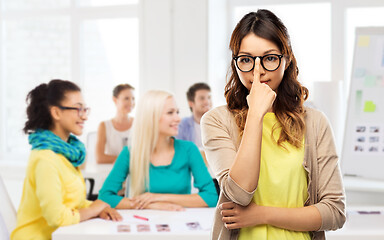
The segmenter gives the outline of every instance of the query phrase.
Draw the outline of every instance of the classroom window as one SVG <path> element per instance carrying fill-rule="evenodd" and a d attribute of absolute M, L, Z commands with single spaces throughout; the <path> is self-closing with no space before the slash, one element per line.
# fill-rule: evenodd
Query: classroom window
<path fill-rule="evenodd" d="M 55 1 L 49 0 L 32 0 L 34 1 L 28 0 L 4 0 L 2 1 L 3 9 L 6 10 L 26 10 L 47 9 L 54 9 L 66 7 L 70 7 L 71 0 L 53 0 Z"/>
<path fill-rule="evenodd" d="M 83 45 L 81 55 L 82 77 L 86 91 L 84 93 L 85 99 L 92 110 L 92 114 L 89 118 L 86 125 L 86 129 L 90 131 L 96 130 L 100 121 L 113 117 L 115 113 L 115 108 L 112 99 L 112 91 L 115 86 L 120 83 L 129 83 L 134 87 L 138 95 L 139 64 L 138 39 L 138 21 L 136 18 L 126 19 L 119 19 L 109 19 L 87 20 L 83 22 L 81 27 L 82 37 L 81 45 Z M 125 28 L 125 32 L 120 30 Z"/>
<path fill-rule="evenodd" d="M 70 61 L 71 54 L 70 47 L 70 21 L 68 17 L 33 17 L 35 18 L 15 20 L 14 19 L 3 21 L 2 62 L 2 76 L 3 82 L 2 87 L 5 88 L 2 107 L 3 109 L 3 127 L 1 133 L 5 139 L 2 145 L 2 150 L 9 153 L 14 152 L 26 151 L 30 148 L 26 138 L 22 131 L 26 118 L 25 114 L 26 106 L 25 100 L 28 92 L 38 84 L 45 80 L 55 78 L 69 79 L 71 70 Z"/>
<path fill-rule="evenodd" d="M 81 6 L 108 6 L 117 5 L 134 4 L 138 4 L 138 1 L 140 0 L 77 0 L 78 5 Z"/>
<path fill-rule="evenodd" d="M 27 161 L 30 148 L 26 136 L 22 131 L 26 118 L 26 95 L 34 87 L 55 78 L 70 80 L 78 84 L 81 88 L 86 101 L 93 109 L 86 126 L 81 140 L 85 140 L 87 132 L 96 130 L 99 122 L 113 116 L 114 110 L 111 94 L 113 86 L 122 83 L 128 83 L 139 89 L 139 19 L 138 0 L 59 0 L 55 1 L 41 0 L 0 0 L 0 118 L 0 159 Z"/>

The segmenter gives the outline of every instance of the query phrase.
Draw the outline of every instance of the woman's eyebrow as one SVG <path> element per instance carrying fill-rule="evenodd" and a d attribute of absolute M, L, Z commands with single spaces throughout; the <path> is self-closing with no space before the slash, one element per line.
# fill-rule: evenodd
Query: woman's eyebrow
<path fill-rule="evenodd" d="M 266 51 L 262 54 L 264 55 L 268 54 L 272 52 L 279 52 L 279 50 L 275 49 L 270 49 Z M 254 55 L 249 52 L 241 51 L 239 52 L 239 56 L 240 54 L 253 56 Z"/>

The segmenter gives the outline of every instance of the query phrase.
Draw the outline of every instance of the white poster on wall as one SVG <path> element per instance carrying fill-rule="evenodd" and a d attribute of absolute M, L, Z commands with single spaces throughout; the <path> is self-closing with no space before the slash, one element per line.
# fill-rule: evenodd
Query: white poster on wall
<path fill-rule="evenodd" d="M 342 155 L 342 170 L 345 175 L 352 175 L 374 179 L 384 179 L 384 76 L 384 28 L 376 28 L 357 28 L 353 64 L 350 87 Z"/>

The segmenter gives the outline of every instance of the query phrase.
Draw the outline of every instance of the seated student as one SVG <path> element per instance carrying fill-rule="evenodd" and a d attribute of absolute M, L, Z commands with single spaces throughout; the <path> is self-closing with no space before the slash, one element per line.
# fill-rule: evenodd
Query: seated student
<path fill-rule="evenodd" d="M 129 114 L 135 106 L 134 89 L 131 85 L 127 84 L 120 84 L 115 87 L 113 91 L 113 100 L 116 106 L 117 111 L 115 117 L 109 120 L 101 122 L 99 126 L 98 131 L 96 147 L 96 163 L 114 163 L 116 159 L 118 154 L 120 153 L 124 146 L 126 146 L 131 136 L 131 129 L 133 121 L 133 117 L 130 117 Z"/>
<path fill-rule="evenodd" d="M 23 188 L 23 193 L 17 214 L 17 225 L 11 236 L 11 240 L 40 240 L 51 239 L 51 235 L 58 227 L 77 223 L 95 217 L 100 217 L 105 219 L 120 220 L 121 216 L 105 202 L 98 200 L 93 202 L 86 200 L 86 189 L 83 177 L 79 169 L 85 158 L 85 146 L 73 134 L 82 135 L 84 121 L 86 121 L 89 110 L 85 105 L 79 87 L 70 81 L 53 80 L 46 84 L 41 84 L 27 94 L 28 105 L 27 110 L 27 119 L 23 131 L 29 135 L 29 142 L 32 147 Z"/>
<path fill-rule="evenodd" d="M 199 149 L 202 149 L 201 133 L 200 126 L 200 121 L 203 115 L 212 108 L 211 94 L 211 90 L 208 84 L 204 83 L 196 83 L 189 88 L 187 92 L 187 98 L 190 109 L 192 113 L 192 116 L 184 118 L 182 120 L 179 127 L 179 132 L 176 138 L 179 139 L 191 141 L 197 145 Z"/>
<path fill-rule="evenodd" d="M 185 207 L 211 207 L 216 206 L 218 196 L 214 185 L 196 145 L 189 141 L 177 140 L 173 136 L 177 135 L 180 119 L 175 101 L 172 95 L 163 91 L 148 91 L 139 102 L 133 127 L 132 145 L 129 149 L 125 146 L 117 159 L 113 168 L 99 193 L 99 199 L 108 203 L 113 207 L 122 208 L 175 210 L 181 210 Z M 130 198 L 120 196 L 117 194 L 126 178 L 127 186 L 126 197 L 129 193 Z M 194 178 L 194 186 L 199 190 L 198 194 L 191 194 L 191 172 Z"/>
<path fill-rule="evenodd" d="M 212 108 L 211 94 L 211 90 L 208 84 L 202 82 L 193 84 L 188 90 L 186 94 L 189 106 L 193 116 L 183 118 L 179 126 L 179 133 L 175 138 L 194 142 L 198 147 L 210 174 L 212 176 L 216 189 L 219 194 L 220 188 L 214 174 L 211 170 L 206 159 L 205 153 L 203 149 L 201 136 L 200 121 L 203 115 L 207 112 Z"/>

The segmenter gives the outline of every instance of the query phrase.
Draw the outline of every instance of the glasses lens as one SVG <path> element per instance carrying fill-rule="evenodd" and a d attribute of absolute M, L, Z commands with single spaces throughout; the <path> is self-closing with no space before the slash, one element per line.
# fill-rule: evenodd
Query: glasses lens
<path fill-rule="evenodd" d="M 239 56 L 236 61 L 236 63 L 238 67 L 240 70 L 245 72 L 250 71 L 253 69 L 254 65 L 254 59 L 249 56 Z"/>
<path fill-rule="evenodd" d="M 88 116 L 90 112 L 90 108 L 79 108 L 78 111 L 80 117 L 87 116 Z"/>
<path fill-rule="evenodd" d="M 269 54 L 271 55 L 265 55 L 263 58 L 263 66 L 266 70 L 270 71 L 274 71 L 275 70 L 279 67 L 280 63 L 281 60 L 280 60 L 279 56 L 274 54 Z"/>

